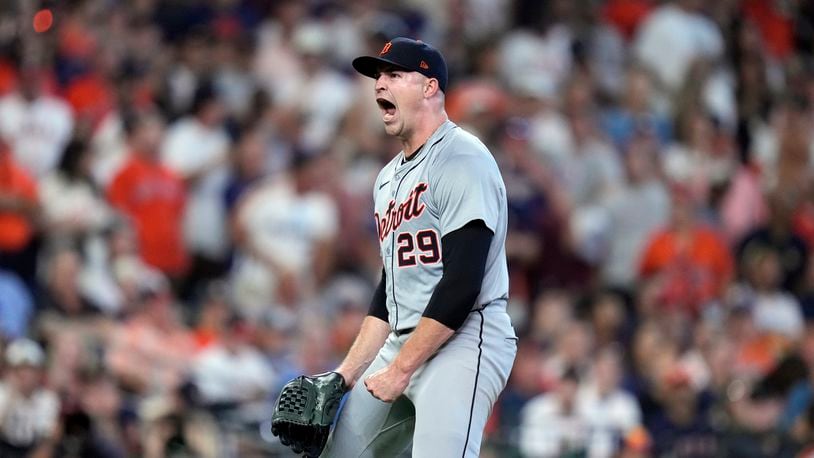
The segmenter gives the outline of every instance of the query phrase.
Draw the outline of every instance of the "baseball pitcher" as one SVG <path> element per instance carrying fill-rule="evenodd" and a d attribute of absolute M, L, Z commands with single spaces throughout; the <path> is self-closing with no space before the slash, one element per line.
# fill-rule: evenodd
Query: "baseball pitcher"
<path fill-rule="evenodd" d="M 517 340 L 507 312 L 508 274 L 505 253 L 507 218 L 506 190 L 494 158 L 480 140 L 448 120 L 444 107 L 448 71 L 442 55 L 429 44 L 406 38 L 396 38 L 384 46 L 378 56 L 357 57 L 352 64 L 359 73 L 375 79 L 375 95 L 387 133 L 400 139 L 404 149 L 380 171 L 374 187 L 375 217 L 383 266 L 382 277 L 360 331 L 345 359 L 333 373 L 295 379 L 283 390 L 272 420 L 273 432 L 296 451 L 311 456 L 339 457 L 394 457 L 411 450 L 414 457 L 478 457 L 484 425 L 496 399 L 505 386 L 515 358 Z M 329 437 L 328 431 L 344 391 L 351 390 Z"/>

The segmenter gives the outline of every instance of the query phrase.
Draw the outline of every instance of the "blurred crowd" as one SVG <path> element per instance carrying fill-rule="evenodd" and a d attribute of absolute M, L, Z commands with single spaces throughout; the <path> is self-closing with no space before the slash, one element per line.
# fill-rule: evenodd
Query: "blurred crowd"
<path fill-rule="evenodd" d="M 801 0 L 398 0 L 5 0 L 0 9 L 0 457 L 276 456 L 284 453 L 268 430 L 271 405 L 282 385 L 296 375 L 330 370 L 344 356 L 366 311 L 381 268 L 372 215 L 372 185 L 378 171 L 401 147 L 384 133 L 371 81 L 352 71 L 351 58 L 378 50 L 394 36 L 418 37 L 441 48 L 451 69 L 446 109 L 452 120 L 479 136 L 495 155 L 507 186 L 509 213 L 510 312 L 521 341 L 512 376 L 487 425 L 483 456 L 568 457 L 812 456 L 814 440 L 814 172 L 814 4 Z"/>

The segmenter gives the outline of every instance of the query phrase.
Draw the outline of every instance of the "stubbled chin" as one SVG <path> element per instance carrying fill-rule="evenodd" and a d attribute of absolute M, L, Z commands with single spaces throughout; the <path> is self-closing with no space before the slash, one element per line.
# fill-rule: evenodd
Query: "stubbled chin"
<path fill-rule="evenodd" d="M 384 126 L 385 133 L 392 136 L 396 136 L 400 133 L 401 129 L 398 123 L 396 122 L 384 122 Z"/>

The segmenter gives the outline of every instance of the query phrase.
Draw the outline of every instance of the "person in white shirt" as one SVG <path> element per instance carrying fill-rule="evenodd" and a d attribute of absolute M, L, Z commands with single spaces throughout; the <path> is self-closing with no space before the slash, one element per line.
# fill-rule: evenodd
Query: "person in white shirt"
<path fill-rule="evenodd" d="M 724 48 L 724 41 L 720 30 L 714 22 L 700 13 L 702 2 L 698 0 L 674 0 L 666 3 L 658 7 L 645 19 L 641 25 L 633 47 L 633 54 L 645 67 L 656 75 L 659 83 L 669 92 L 677 91 L 683 84 L 688 71 L 694 60 L 701 58 L 715 59 L 722 55 Z"/>
<path fill-rule="evenodd" d="M 524 408 L 521 426 L 520 444 L 522 453 L 528 457 L 557 457 L 567 453 L 582 453 L 589 458 L 608 458 L 617 456 L 626 438 L 641 426 L 641 410 L 634 396 L 622 390 L 619 386 L 622 371 L 619 351 L 612 347 L 601 350 L 594 360 L 589 377 L 581 384 L 574 369 L 569 369 L 564 373 L 556 390 L 533 398 Z"/>
<path fill-rule="evenodd" d="M 59 418 L 60 402 L 55 392 L 44 387 L 42 370 L 45 362 L 45 354 L 37 343 L 25 337 L 11 342 L 6 349 L 5 360 L 8 370 L 6 375 L 0 385 L 0 456 L 11 458 L 34 456 L 51 456 Z"/>
<path fill-rule="evenodd" d="M 551 458 L 558 457 L 571 453 L 579 453 L 585 450 L 588 434 L 588 425 L 577 409 L 577 401 L 576 397 L 579 384 L 579 377 L 575 368 L 569 368 L 564 373 L 555 389 L 547 393 L 537 396 L 527 403 L 521 414 L 520 439 L 520 449 L 523 456 L 537 458 Z"/>
<path fill-rule="evenodd" d="M 572 47 L 574 42 L 573 32 L 570 27 L 563 22 L 556 22 L 550 25 L 538 27 L 534 30 L 528 29 L 517 29 L 506 34 L 499 46 L 501 77 L 512 90 L 528 93 L 533 92 L 555 96 L 562 87 L 573 67 Z"/>
<path fill-rule="evenodd" d="M 213 345 L 202 351 L 196 358 L 192 367 L 193 379 L 205 404 L 214 405 L 231 405 L 263 400 L 275 386 L 275 372 L 261 352 L 249 344 L 247 323 L 238 318 L 232 318 L 224 335 Z"/>
<path fill-rule="evenodd" d="M 308 12 L 307 4 L 299 1 L 291 0 L 285 0 L 274 3 L 274 14 L 269 16 L 257 29 L 257 45 L 252 66 L 254 77 L 275 102 L 286 97 L 289 86 L 303 76 L 302 63 L 294 48 L 293 37 L 296 29 L 303 21 Z"/>
<path fill-rule="evenodd" d="M 113 215 L 103 196 L 92 182 L 91 153 L 87 145 L 80 140 L 72 140 L 67 146 L 60 161 L 58 169 L 39 180 L 39 191 L 43 205 L 43 219 L 50 236 L 83 240 L 98 234 L 112 221 Z"/>
<path fill-rule="evenodd" d="M 223 125 L 225 109 L 212 85 L 204 84 L 196 91 L 191 114 L 177 121 L 168 128 L 161 150 L 162 162 L 181 176 L 186 181 L 188 192 L 188 202 L 183 219 L 184 241 L 193 258 L 190 287 L 194 289 L 196 282 L 213 278 L 222 274 L 229 247 L 224 204 L 222 196 L 228 180 L 228 155 L 231 141 Z"/>
<path fill-rule="evenodd" d="M 668 192 L 658 175 L 658 153 L 656 140 L 653 136 L 637 133 L 631 138 L 624 157 L 626 179 L 619 191 L 606 195 L 600 205 L 605 221 L 602 234 L 605 244 L 605 255 L 601 263 L 602 277 L 606 284 L 628 288 L 635 283 L 638 258 L 651 234 L 666 223 L 669 215 L 670 201 Z"/>
<path fill-rule="evenodd" d="M 234 224 L 238 256 L 233 273 L 236 303 L 243 313 L 256 318 L 271 306 L 286 305 L 290 309 L 309 297 L 313 297 L 317 286 L 327 278 L 335 249 L 335 240 L 338 230 L 339 213 L 336 204 L 330 196 L 314 187 L 323 179 L 321 159 L 299 152 L 294 158 L 291 173 L 272 177 L 246 194 L 238 205 Z"/>
<path fill-rule="evenodd" d="M 19 90 L 0 98 L 0 133 L 10 145 L 17 162 L 35 178 L 43 177 L 57 166 L 65 146 L 71 137 L 74 126 L 74 116 L 68 104 L 61 99 L 44 93 L 43 69 L 27 67 L 21 70 Z"/>
<path fill-rule="evenodd" d="M 801 338 L 805 330 L 805 322 L 800 304 L 794 296 L 781 288 L 782 270 L 780 255 L 775 250 L 767 248 L 754 248 L 745 254 L 743 262 L 747 281 L 746 289 L 752 302 L 752 314 L 756 327 L 761 331 L 787 337 L 791 340 L 797 340 Z"/>
<path fill-rule="evenodd" d="M 283 90 L 275 101 L 288 113 L 302 120 L 302 128 L 299 134 L 298 143 L 308 150 L 323 150 L 333 145 L 340 124 L 353 102 L 355 88 L 350 79 L 339 72 L 326 63 L 326 57 L 329 51 L 330 39 L 324 26 L 318 23 L 304 23 L 297 28 L 292 39 L 293 48 L 298 54 L 299 59 L 302 64 L 300 77 L 286 81 L 282 86 Z"/>
<path fill-rule="evenodd" d="M 580 388 L 576 397 L 577 412 L 588 427 L 587 456 L 591 458 L 608 458 L 616 456 L 626 437 L 637 428 L 641 426 L 641 410 L 634 396 L 620 388 L 619 384 L 622 372 L 621 355 L 613 347 L 602 350 L 596 357 L 593 364 L 591 376 Z"/>

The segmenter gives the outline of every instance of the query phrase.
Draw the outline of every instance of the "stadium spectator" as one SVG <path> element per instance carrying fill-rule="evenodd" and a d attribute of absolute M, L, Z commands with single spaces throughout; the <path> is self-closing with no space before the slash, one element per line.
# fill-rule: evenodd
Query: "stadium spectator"
<path fill-rule="evenodd" d="M 44 228 L 50 239 L 80 245 L 101 233 L 111 221 L 113 215 L 103 195 L 92 181 L 90 152 L 85 144 L 78 139 L 74 139 L 66 146 L 57 169 L 40 180 L 38 190 L 42 203 L 42 216 Z"/>
<path fill-rule="evenodd" d="M 197 320 L 193 332 L 197 352 L 203 350 L 215 344 L 219 344 L 224 334 L 227 330 L 228 319 L 232 313 L 229 301 L 229 296 L 228 287 L 220 281 L 216 281 L 207 285 L 197 308 L 198 312 Z"/>
<path fill-rule="evenodd" d="M 577 411 L 587 426 L 588 434 L 586 445 L 588 456 L 600 458 L 614 456 L 620 452 L 629 435 L 634 434 L 642 424 L 640 407 L 634 397 L 619 387 L 622 368 L 620 355 L 614 347 L 609 347 L 596 355 L 592 364 L 591 376 L 581 384 L 575 400 Z"/>
<path fill-rule="evenodd" d="M 631 331 L 629 314 L 624 299 L 621 294 L 609 291 L 605 292 L 603 291 L 595 296 L 590 302 L 589 309 L 591 324 L 595 334 L 595 346 L 600 349 L 610 346 L 628 343 Z"/>
<path fill-rule="evenodd" d="M 35 342 L 26 338 L 14 340 L 5 349 L 5 363 L 8 369 L 0 386 L 0 453 L 10 458 L 32 456 L 51 456 L 58 431 L 60 402 L 55 393 L 48 389 L 43 378 L 43 370 L 46 362 L 44 350 Z"/>
<path fill-rule="evenodd" d="M 605 284 L 629 289 L 633 287 L 636 276 L 637 263 L 652 233 L 665 225 L 669 214 L 670 197 L 664 183 L 659 179 L 658 170 L 659 159 L 654 137 L 643 133 L 631 139 L 624 156 L 625 180 L 618 192 L 605 195 L 600 204 L 600 216 L 607 220 L 598 237 L 605 238 L 604 257 L 601 263 L 601 275 Z"/>
<path fill-rule="evenodd" d="M 35 281 L 38 244 L 37 235 L 40 212 L 40 202 L 36 183 L 29 173 L 18 164 L 8 144 L 0 136 L 0 267 L 15 273 L 24 281 L 32 293 L 37 291 Z"/>
<path fill-rule="evenodd" d="M 262 351 L 269 364 L 275 371 L 277 375 L 276 382 L 271 391 L 275 395 L 279 393 L 285 383 L 303 373 L 302 364 L 296 356 L 295 350 L 297 323 L 292 317 L 271 311 L 261 317 L 256 326 L 256 340 L 258 348 Z"/>
<path fill-rule="evenodd" d="M 720 433 L 715 427 L 711 417 L 710 407 L 691 385 L 689 375 L 679 367 L 672 367 L 665 371 L 655 388 L 662 410 L 646 420 L 646 425 L 652 436 L 653 454 L 660 457 L 666 454 L 686 453 L 690 456 L 714 456 L 720 453 L 723 448 Z"/>
<path fill-rule="evenodd" d="M 81 291 L 80 277 L 82 266 L 82 261 L 79 253 L 71 248 L 55 248 L 48 260 L 45 277 L 46 277 L 43 304 L 46 309 L 60 317 L 59 321 L 63 322 L 75 317 L 83 317 L 99 313 L 99 311 Z"/>
<path fill-rule="evenodd" d="M 589 426 L 579 412 L 577 404 L 577 395 L 580 379 L 575 368 L 569 368 L 563 374 L 554 390 L 529 401 L 523 409 L 521 429 L 520 447 L 524 455 L 544 458 L 586 453 L 589 430 Z"/>
<path fill-rule="evenodd" d="M 243 404 L 264 400 L 275 384 L 276 374 L 260 351 L 250 344 L 252 330 L 249 323 L 234 316 L 227 324 L 220 340 L 197 355 L 191 367 L 193 380 L 201 397 L 201 402 L 214 408 L 238 408 Z"/>
<path fill-rule="evenodd" d="M 236 143 L 230 175 L 224 187 L 222 199 L 227 215 L 232 218 L 241 196 L 266 175 L 268 167 L 267 162 L 267 153 L 269 146 L 269 136 L 264 133 L 261 128 L 252 126 L 242 132 Z"/>
<path fill-rule="evenodd" d="M 125 416 L 125 411 L 123 397 L 109 376 L 105 374 L 93 374 L 85 377 L 82 381 L 81 388 L 76 404 L 69 413 L 65 413 L 63 422 L 64 426 L 56 451 L 56 455 L 76 452 L 81 456 L 102 456 L 114 458 L 126 457 L 128 440 L 125 436 L 120 418 Z"/>
<path fill-rule="evenodd" d="M 107 196 L 112 205 L 130 219 L 137 235 L 139 251 L 147 263 L 161 270 L 175 280 L 180 280 L 187 270 L 188 258 L 183 239 L 182 222 L 177 215 L 183 215 L 186 203 L 186 192 L 183 180 L 159 161 L 159 148 L 164 129 L 163 121 L 156 112 L 142 112 L 128 118 L 126 124 L 131 151 L 128 163 L 118 172 L 107 191 Z"/>
<path fill-rule="evenodd" d="M 780 256 L 776 251 L 754 249 L 743 259 L 746 282 L 751 291 L 751 296 L 755 325 L 759 331 L 780 335 L 794 341 L 802 337 L 804 329 L 804 322 L 801 308 L 796 298 L 791 294 L 781 290 L 782 273 Z"/>
<path fill-rule="evenodd" d="M 40 178 L 55 169 L 61 158 L 64 149 L 71 137 L 74 126 L 73 114 L 67 103 L 62 99 L 46 93 L 45 86 L 50 73 L 46 69 L 31 64 L 24 67 L 21 71 L 18 90 L 7 95 L 0 99 L 0 133 L 9 144 L 17 161 L 30 176 Z"/>
<path fill-rule="evenodd" d="M 594 107 L 583 107 L 576 105 L 567 118 L 573 141 L 573 148 L 566 155 L 555 162 L 554 166 L 565 188 L 574 211 L 597 204 L 601 197 L 617 191 L 622 178 L 622 167 L 617 152 L 600 137 L 593 114 Z M 571 91 L 592 91 L 590 87 L 577 87 L 578 83 L 573 84 Z M 589 94 L 575 97 L 590 97 Z"/>
<path fill-rule="evenodd" d="M 669 95 L 673 95 L 681 87 L 692 64 L 697 59 L 715 59 L 720 57 L 724 50 L 724 41 L 720 30 L 713 21 L 702 13 L 702 2 L 698 0 L 674 0 L 665 3 L 653 10 L 643 21 L 638 31 L 633 48 L 636 58 L 658 78 L 658 86 Z M 670 52 L 664 52 L 668 48 Z"/>
<path fill-rule="evenodd" d="M 651 136 L 657 140 L 659 145 L 666 145 L 672 139 L 672 126 L 668 117 L 658 110 L 658 101 L 653 89 L 653 82 L 647 71 L 641 68 L 634 68 L 629 71 L 626 79 L 627 83 L 618 106 L 613 105 L 602 113 L 601 125 L 604 132 L 613 142 L 619 151 L 627 151 L 629 142 L 636 136 Z"/>
<path fill-rule="evenodd" d="M 721 298 L 734 272 L 732 256 L 729 249 L 715 231 L 697 219 L 695 201 L 688 189 L 680 186 L 674 186 L 672 192 L 672 208 L 668 225 L 652 235 L 643 252 L 639 267 L 640 276 L 644 279 L 657 282 L 660 286 L 661 308 L 686 315 L 695 315 L 703 311 L 704 307 Z"/>
<path fill-rule="evenodd" d="M 301 301 L 314 297 L 317 287 L 323 284 L 333 261 L 334 245 L 338 223 L 338 215 L 334 201 L 318 188 L 322 173 L 321 160 L 303 152 L 295 156 L 291 172 L 283 176 L 272 177 L 246 196 L 237 212 L 235 233 L 242 258 L 235 272 L 236 301 L 242 312 L 257 316 L 270 306 L 284 306 L 295 308 Z"/>
<path fill-rule="evenodd" d="M 220 197 L 225 189 L 228 175 L 229 150 L 231 141 L 224 127 L 225 107 L 211 83 L 202 83 L 195 92 L 192 103 L 191 114 L 178 120 L 169 127 L 161 145 L 161 162 L 184 181 L 187 191 L 183 217 L 183 242 L 192 259 L 184 295 L 189 296 L 201 282 L 220 276 L 225 272 L 228 236 L 225 209 Z"/>
<path fill-rule="evenodd" d="M 666 178 L 675 183 L 681 183 L 690 193 L 692 198 L 702 205 L 714 205 L 713 198 L 730 180 L 736 168 L 734 151 L 730 140 L 720 125 L 715 125 L 712 118 L 701 111 L 689 109 L 679 121 L 680 124 L 676 142 L 670 145 L 664 150 L 663 167 Z"/>
<path fill-rule="evenodd" d="M 138 304 L 125 322 L 117 324 L 112 333 L 111 341 L 106 356 L 106 363 L 121 385 L 130 391 L 144 395 L 162 395 L 175 392 L 187 379 L 194 348 L 194 341 L 190 332 L 180 320 L 179 311 L 168 285 L 161 276 L 143 281 Z"/>
<path fill-rule="evenodd" d="M 308 150 L 315 151 L 329 148 L 338 129 L 341 120 L 353 101 L 350 96 L 351 85 L 340 73 L 327 64 L 330 39 L 326 29 L 317 23 L 302 23 L 296 30 L 292 39 L 292 45 L 302 64 L 302 77 L 287 80 L 284 86 L 286 92 L 275 99 L 288 114 L 299 120 L 300 134 L 297 143 Z"/>
<path fill-rule="evenodd" d="M 792 212 L 795 205 L 793 197 L 777 193 L 769 196 L 769 217 L 766 223 L 755 228 L 744 237 L 737 246 L 737 255 L 740 263 L 757 251 L 771 250 L 779 255 L 780 266 L 780 281 L 785 291 L 798 292 L 807 269 L 810 256 L 810 250 L 805 241 L 793 231 L 792 222 Z"/>
<path fill-rule="evenodd" d="M 523 18 L 529 27 L 513 30 L 506 34 L 501 41 L 499 52 L 501 75 L 512 91 L 528 91 L 538 95 L 554 95 L 571 72 L 573 61 L 571 50 L 574 42 L 574 32 L 567 22 L 567 14 L 557 14 L 557 8 L 553 7 L 543 13 L 536 11 L 537 15 Z M 573 7 L 567 2 L 557 2 L 555 6 L 559 6 L 562 11 Z"/>

